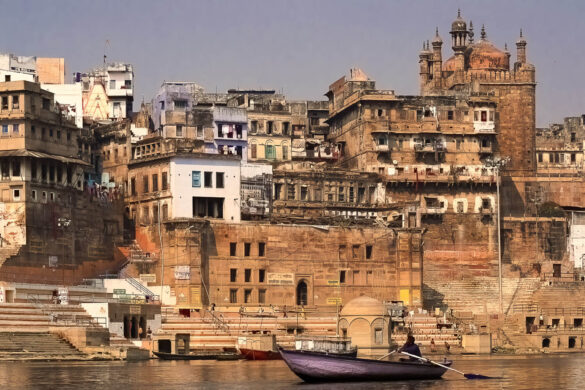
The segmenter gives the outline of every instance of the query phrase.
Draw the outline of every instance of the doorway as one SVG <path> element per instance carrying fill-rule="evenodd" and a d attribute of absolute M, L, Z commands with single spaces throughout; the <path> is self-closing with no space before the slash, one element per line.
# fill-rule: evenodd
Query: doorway
<path fill-rule="evenodd" d="M 308 305 L 308 290 L 306 282 L 304 280 L 300 280 L 297 286 L 296 292 L 297 296 L 297 305 L 299 306 L 303 306 Z"/>

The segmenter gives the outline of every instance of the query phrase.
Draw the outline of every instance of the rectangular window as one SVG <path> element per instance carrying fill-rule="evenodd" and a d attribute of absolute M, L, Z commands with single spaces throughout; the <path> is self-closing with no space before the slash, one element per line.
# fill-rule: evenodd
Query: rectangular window
<path fill-rule="evenodd" d="M 17 160 L 13 160 L 12 165 L 12 176 L 16 176 L 16 177 L 20 176 L 20 162 Z"/>
<path fill-rule="evenodd" d="M 133 195 L 133 196 L 137 195 L 136 188 L 136 180 L 135 178 L 131 178 L 131 195 Z"/>
<path fill-rule="evenodd" d="M 234 257 L 235 256 L 236 256 L 237 247 L 237 243 L 233 242 L 231 242 L 230 245 L 230 256 Z"/>
<path fill-rule="evenodd" d="M 166 190 L 168 189 L 167 176 L 167 172 L 163 172 L 162 175 L 162 190 Z"/>
<path fill-rule="evenodd" d="M 371 259 L 372 257 L 373 246 L 371 245 L 366 245 L 366 259 Z"/>
<path fill-rule="evenodd" d="M 13 133 L 14 133 L 18 134 L 19 132 L 19 124 L 13 124 Z"/>
<path fill-rule="evenodd" d="M 61 137 L 61 131 L 59 130 L 57 130 L 57 139 L 59 139 L 60 141 Z"/>
<path fill-rule="evenodd" d="M 288 146 L 284 145 L 282 147 L 283 159 L 286 160 L 288 159 Z"/>
<path fill-rule="evenodd" d="M 570 156 L 571 163 L 575 163 L 576 161 L 576 155 L 575 153 L 571 153 Z"/>
<path fill-rule="evenodd" d="M 233 303 L 237 303 L 237 289 L 230 289 L 230 303 L 235 304 Z"/>
<path fill-rule="evenodd" d="M 338 201 L 340 202 L 344 202 L 345 200 L 344 187 L 339 187 L 338 192 Z"/>
<path fill-rule="evenodd" d="M 481 121 L 483 122 L 487 122 L 487 111 L 483 110 L 482 112 L 481 110 Z"/>
<path fill-rule="evenodd" d="M 174 100 L 174 109 L 186 109 L 188 104 L 187 105 L 187 100 L 182 100 L 183 99 L 179 100 Z"/>
<path fill-rule="evenodd" d="M 45 110 L 50 110 L 51 106 L 51 100 L 46 98 L 43 98 L 42 101 L 42 108 Z"/>
<path fill-rule="evenodd" d="M 230 282 L 236 282 L 237 280 L 237 269 L 232 269 L 234 268 L 230 269 Z"/>
<path fill-rule="evenodd" d="M 251 281 L 251 269 L 245 269 L 244 272 L 245 282 L 248 283 Z"/>
<path fill-rule="evenodd" d="M 305 186 L 301 186 L 300 197 L 301 195 L 301 200 L 305 201 L 308 200 L 308 188 Z"/>
<path fill-rule="evenodd" d="M 34 136 L 36 133 L 36 128 L 33 124 L 33 126 L 31 126 L 31 132 Z"/>
<path fill-rule="evenodd" d="M 13 200 L 16 201 L 20 201 L 20 190 L 18 189 L 14 189 L 13 192 Z"/>
<path fill-rule="evenodd" d="M 212 180 L 212 172 L 204 172 L 204 187 L 208 188 L 212 188 L 213 185 Z"/>
<path fill-rule="evenodd" d="M 256 133 L 258 128 L 258 121 L 254 120 L 255 121 L 251 121 L 251 129 L 250 129 L 252 133 Z"/>
<path fill-rule="evenodd" d="M 281 183 L 275 183 L 274 186 L 274 195 L 273 199 L 275 200 L 279 200 L 281 199 L 282 185 Z"/>
<path fill-rule="evenodd" d="M 222 172 L 216 172 L 216 188 L 224 188 L 224 173 Z"/>
<path fill-rule="evenodd" d="M 320 188 L 313 190 L 313 200 L 319 202 L 323 201 L 322 200 L 322 192 Z"/>
<path fill-rule="evenodd" d="M 244 256 L 249 257 L 250 255 L 251 244 L 249 243 L 244 243 Z"/>
<path fill-rule="evenodd" d="M 2 96 L 2 102 L 1 106 L 3 110 L 7 110 L 9 105 L 8 100 L 8 96 Z"/>
<path fill-rule="evenodd" d="M 449 120 L 453 120 L 454 118 L 454 112 L 451 110 L 450 109 L 447 113 L 447 119 Z"/>
<path fill-rule="evenodd" d="M 282 134 L 285 135 L 289 135 L 290 122 L 283 122 L 282 125 Z"/>
<path fill-rule="evenodd" d="M 110 89 L 116 89 L 116 80 L 110 80 Z"/>
<path fill-rule="evenodd" d="M 265 252 L 266 244 L 263 242 L 259 242 L 258 245 L 258 255 L 259 257 L 263 257 L 265 256 Z"/>
<path fill-rule="evenodd" d="M 289 184 L 288 186 L 287 184 L 288 196 L 288 200 L 295 200 L 296 196 L 296 188 L 294 184 Z"/>
<path fill-rule="evenodd" d="M 352 248 L 352 258 L 357 259 L 359 256 L 359 251 L 360 245 L 353 245 Z"/>
<path fill-rule="evenodd" d="M 276 159 L 276 150 L 274 146 L 272 145 L 265 145 L 265 158 L 268 159 Z"/>
<path fill-rule="evenodd" d="M 202 139 L 204 136 L 203 127 L 202 125 L 198 125 L 197 128 L 197 137 L 198 139 Z"/>
<path fill-rule="evenodd" d="M 201 172 L 199 171 L 192 171 L 192 187 L 201 187 L 201 175 L 200 177 Z M 163 180 L 165 179 L 166 175 L 166 173 L 163 173 Z"/>
<path fill-rule="evenodd" d="M 273 133 L 273 129 L 274 125 L 273 121 L 267 121 L 267 134 L 271 134 Z"/>
<path fill-rule="evenodd" d="M 265 270 L 263 269 L 259 269 L 258 280 L 259 283 L 264 283 L 265 281 Z"/>
<path fill-rule="evenodd" d="M 2 133 L 4 134 L 8 134 L 8 125 L 2 125 Z"/>
<path fill-rule="evenodd" d="M 258 303 L 263 304 L 265 303 L 266 297 L 266 290 L 264 289 L 259 289 L 258 292 Z"/>
<path fill-rule="evenodd" d="M 365 200 L 365 188 L 363 187 L 359 187 L 358 190 L 358 200 L 357 198 L 358 203 L 363 203 Z"/>
<path fill-rule="evenodd" d="M 132 81 L 130 80 L 125 80 L 124 83 L 124 88 L 127 89 L 131 89 L 132 85 Z"/>
<path fill-rule="evenodd" d="M 144 175 L 146 176 L 143 176 L 143 193 L 148 193 L 149 191 L 149 183 L 148 176 Z"/>
<path fill-rule="evenodd" d="M 383 344 L 383 330 L 379 328 L 376 328 L 375 331 L 375 344 L 379 345 Z"/>
<path fill-rule="evenodd" d="M 252 159 L 256 159 L 257 157 L 257 144 L 251 144 L 251 157 Z"/>
<path fill-rule="evenodd" d="M 352 186 L 353 187 L 349 187 L 349 202 L 353 203 L 354 201 L 354 187 Z"/>
<path fill-rule="evenodd" d="M 36 190 L 32 190 L 31 192 L 31 196 L 32 200 L 37 200 L 37 192 Z"/>
<path fill-rule="evenodd" d="M 339 274 L 339 283 L 342 284 L 346 283 L 346 272 L 345 270 L 341 270 Z"/>
<path fill-rule="evenodd" d="M 250 289 L 245 289 L 244 292 L 244 303 L 250 303 L 251 301 L 252 290 Z"/>
<path fill-rule="evenodd" d="M 19 109 L 19 97 L 18 95 L 14 95 L 13 97 L 12 95 L 12 109 Z"/>
<path fill-rule="evenodd" d="M 181 125 L 176 125 L 176 137 L 182 137 L 183 135 L 183 126 Z"/>
<path fill-rule="evenodd" d="M 152 177 L 152 188 L 153 192 L 159 191 L 158 190 L 159 186 L 158 179 L 158 174 L 153 174 Z"/>

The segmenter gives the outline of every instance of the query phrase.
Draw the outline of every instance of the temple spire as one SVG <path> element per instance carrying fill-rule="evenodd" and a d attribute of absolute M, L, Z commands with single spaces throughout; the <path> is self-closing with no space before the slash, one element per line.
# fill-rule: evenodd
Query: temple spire
<path fill-rule="evenodd" d="M 485 29 L 485 25 L 482 24 L 481 35 L 481 39 L 486 39 L 487 37 L 487 35 Z"/>
<path fill-rule="evenodd" d="M 468 32 L 469 39 L 469 43 L 472 44 L 473 44 L 474 40 L 473 41 L 474 35 L 474 30 L 472 21 L 470 19 L 469 30 L 469 34 Z"/>

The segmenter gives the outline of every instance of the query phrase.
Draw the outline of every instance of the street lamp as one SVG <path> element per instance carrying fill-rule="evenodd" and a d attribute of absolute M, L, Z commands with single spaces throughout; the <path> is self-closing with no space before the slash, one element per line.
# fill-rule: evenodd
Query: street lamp
<path fill-rule="evenodd" d="M 496 157 L 492 159 L 486 159 L 484 163 L 485 166 L 493 169 L 496 176 L 497 200 L 497 229 L 498 261 L 499 306 L 499 313 L 503 315 L 503 299 L 502 276 L 502 265 L 501 242 L 501 230 L 500 221 L 501 217 L 500 208 L 501 203 L 500 200 L 500 169 L 504 167 L 510 160 L 510 157 L 499 158 L 501 157 Z"/>

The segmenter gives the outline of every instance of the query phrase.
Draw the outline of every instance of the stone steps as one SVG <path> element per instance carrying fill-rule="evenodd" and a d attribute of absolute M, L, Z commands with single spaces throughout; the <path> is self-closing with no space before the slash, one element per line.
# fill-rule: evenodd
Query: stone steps
<path fill-rule="evenodd" d="M 12 359 L 16 360 L 26 358 L 55 358 L 53 357 L 80 358 L 86 356 L 66 341 L 53 334 L 46 332 L 20 332 L 0 332 L 0 359 Z"/>

